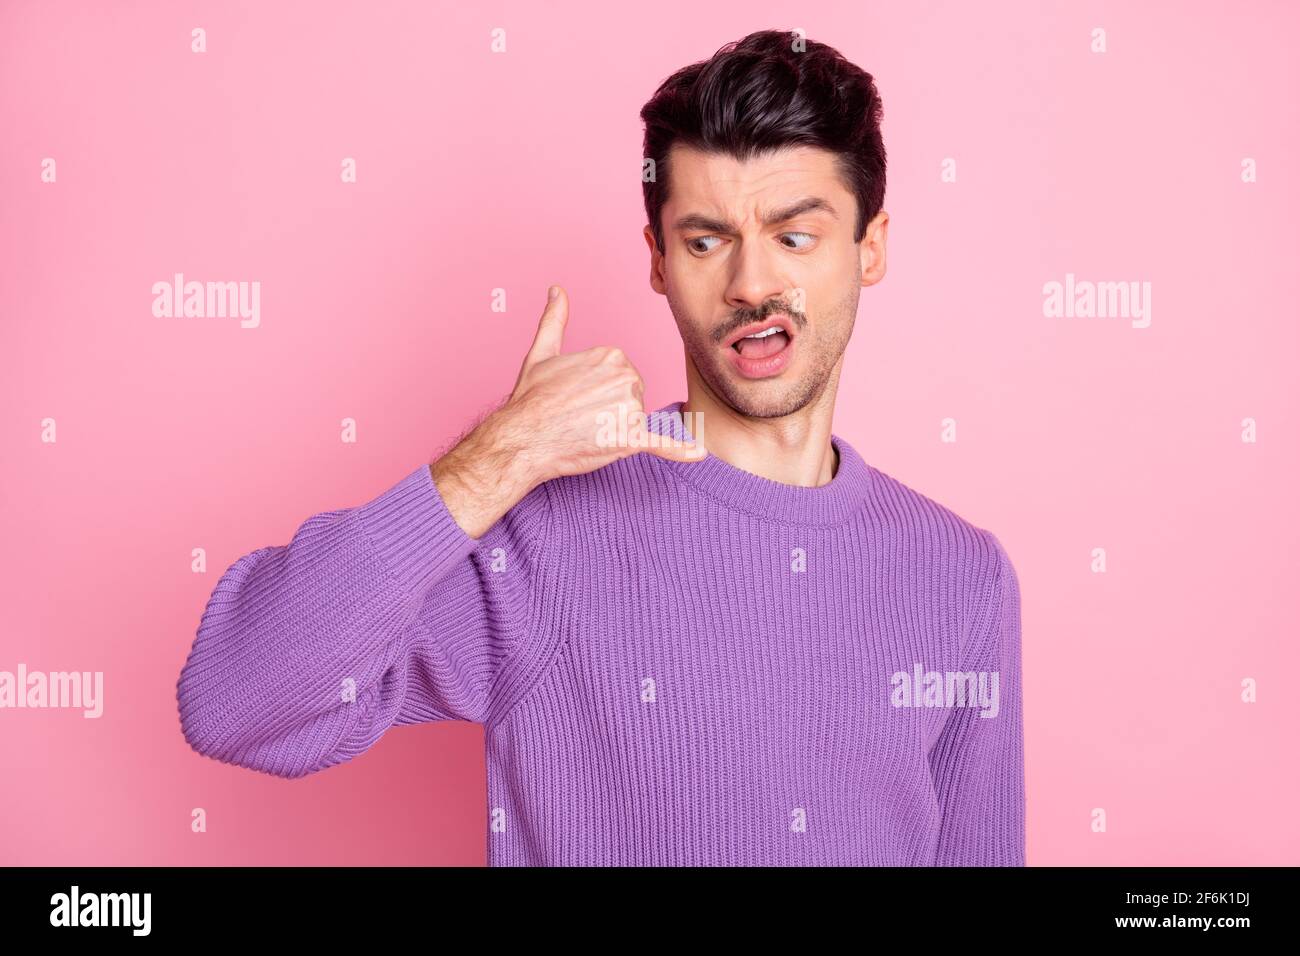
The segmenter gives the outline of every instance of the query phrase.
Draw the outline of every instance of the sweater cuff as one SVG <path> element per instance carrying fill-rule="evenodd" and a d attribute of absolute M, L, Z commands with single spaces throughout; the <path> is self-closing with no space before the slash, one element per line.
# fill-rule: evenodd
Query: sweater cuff
<path fill-rule="evenodd" d="M 378 496 L 354 509 L 359 524 L 394 577 L 408 592 L 422 594 L 474 550 L 477 543 L 456 522 L 447 508 L 433 480 L 428 463 L 422 464 L 399 482 Z"/>

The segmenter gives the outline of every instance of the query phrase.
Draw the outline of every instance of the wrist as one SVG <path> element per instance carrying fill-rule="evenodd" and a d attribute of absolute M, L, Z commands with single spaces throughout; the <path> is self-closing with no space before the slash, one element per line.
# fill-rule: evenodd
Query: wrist
<path fill-rule="evenodd" d="M 520 409 L 508 403 L 485 418 L 473 435 L 477 458 L 491 471 L 493 479 L 506 488 L 515 500 L 521 499 L 536 487 L 554 476 L 546 473 L 544 462 L 540 459 L 534 438 L 537 432 L 536 426 L 521 417 Z"/>
<path fill-rule="evenodd" d="M 454 519 L 472 538 L 479 538 L 539 482 L 526 451 L 511 436 L 516 433 L 507 422 L 489 416 L 464 439 L 430 465 L 433 481 Z"/>

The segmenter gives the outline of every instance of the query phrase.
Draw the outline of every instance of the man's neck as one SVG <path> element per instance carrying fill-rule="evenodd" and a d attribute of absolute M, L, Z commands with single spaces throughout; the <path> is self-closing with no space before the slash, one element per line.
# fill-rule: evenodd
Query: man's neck
<path fill-rule="evenodd" d="M 831 442 L 832 421 L 839 370 L 838 364 L 821 395 L 803 408 L 790 415 L 778 418 L 756 418 L 745 416 L 715 396 L 687 363 L 688 396 L 681 409 L 683 413 L 703 413 L 703 443 L 710 453 L 732 466 L 780 483 L 808 487 L 821 486 L 831 481 L 838 467 L 837 454 Z"/>

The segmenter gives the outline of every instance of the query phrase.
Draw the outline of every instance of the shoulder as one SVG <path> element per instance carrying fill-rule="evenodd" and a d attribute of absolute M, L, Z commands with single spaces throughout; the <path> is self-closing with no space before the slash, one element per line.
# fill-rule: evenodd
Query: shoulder
<path fill-rule="evenodd" d="M 535 488 L 532 494 L 544 493 L 550 511 L 561 517 L 585 519 L 602 512 L 624 513 L 630 504 L 644 505 L 650 497 L 661 494 L 666 486 L 663 472 L 656 469 L 659 461 L 648 454 L 637 454 L 615 460 L 591 471 L 553 478 Z"/>
<path fill-rule="evenodd" d="M 996 603 L 1002 594 L 1016 585 L 1016 571 L 1006 548 L 997 534 L 875 466 L 870 468 L 872 480 L 872 521 L 895 546 L 905 548 L 917 565 L 945 578 L 971 607 L 981 607 L 992 601 Z"/>
<path fill-rule="evenodd" d="M 998 535 L 892 476 L 873 468 L 873 519 L 881 537 L 879 545 L 904 556 L 907 577 L 945 606 L 954 624 L 954 650 L 963 661 L 969 654 L 978 652 L 981 640 L 997 632 L 1009 647 L 1019 641 L 1020 592 L 1016 568 Z"/>

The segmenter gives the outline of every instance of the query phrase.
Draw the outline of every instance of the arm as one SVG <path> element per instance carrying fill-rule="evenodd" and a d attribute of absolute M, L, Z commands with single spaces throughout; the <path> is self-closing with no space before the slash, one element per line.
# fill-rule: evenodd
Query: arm
<path fill-rule="evenodd" d="M 641 450 L 675 460 L 696 461 L 708 454 L 702 447 L 606 446 L 598 440 L 601 416 L 642 410 L 643 381 L 620 350 L 603 347 L 565 355 L 560 349 L 567 318 L 567 297 L 555 286 L 510 399 L 432 466 L 421 466 L 383 494 L 359 507 L 316 514 L 302 524 L 288 544 L 247 553 L 226 571 L 212 593 L 176 688 L 184 737 L 195 750 L 218 760 L 293 778 L 351 759 L 371 746 L 393 724 L 442 719 L 485 720 L 501 675 L 512 658 L 528 655 L 537 543 L 546 539 L 549 510 L 545 482 L 563 475 L 585 473 Z"/>
<path fill-rule="evenodd" d="M 995 569 L 990 601 L 971 645 L 966 649 L 960 671 L 998 673 L 997 716 L 982 717 L 978 707 L 954 707 L 929 756 L 942 821 L 935 865 L 964 866 L 1025 866 L 1025 808 L 1021 687 L 1021 620 L 1019 587 L 1016 572 L 1000 543 L 990 535 L 995 549 Z"/>

